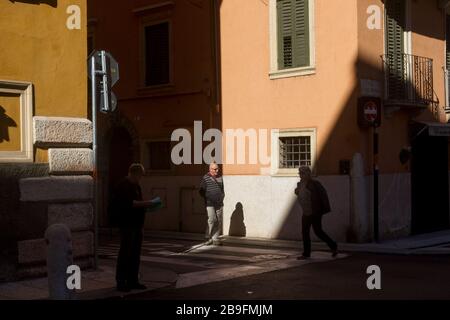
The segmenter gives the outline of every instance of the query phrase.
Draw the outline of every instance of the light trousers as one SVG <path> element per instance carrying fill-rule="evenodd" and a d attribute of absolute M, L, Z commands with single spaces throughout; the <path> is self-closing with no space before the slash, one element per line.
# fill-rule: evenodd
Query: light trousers
<path fill-rule="evenodd" d="M 217 209 L 215 207 L 211 206 L 207 206 L 206 208 L 208 217 L 208 224 L 207 228 L 206 237 L 209 239 L 217 240 L 221 232 L 222 227 L 223 207 L 221 207 Z"/>

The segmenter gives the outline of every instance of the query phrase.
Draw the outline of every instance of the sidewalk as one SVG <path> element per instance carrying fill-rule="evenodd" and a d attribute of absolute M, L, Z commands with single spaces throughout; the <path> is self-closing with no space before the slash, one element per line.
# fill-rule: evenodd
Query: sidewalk
<path fill-rule="evenodd" d="M 446 230 L 436 232 L 408 237 L 396 240 L 385 241 L 378 243 L 338 243 L 339 250 L 343 252 L 352 252 L 371 253 L 407 255 L 416 254 L 450 254 L 450 230 Z M 236 246 L 249 246 L 277 248 L 301 249 L 302 244 L 301 241 L 271 239 L 259 238 L 243 237 L 221 236 L 223 245 Z M 147 232 L 145 236 L 156 238 L 167 238 L 185 240 L 195 240 L 202 241 L 204 235 L 174 232 Z M 328 250 L 326 244 L 322 242 L 312 242 L 312 250 Z"/>
<path fill-rule="evenodd" d="M 128 293 L 120 292 L 116 290 L 115 273 L 115 262 L 108 259 L 99 259 L 99 266 L 98 270 L 86 270 L 81 272 L 82 276 L 81 283 L 82 288 L 76 292 L 74 299 L 81 300 L 110 298 L 121 297 L 145 292 L 172 285 L 176 283 L 178 275 L 171 271 L 158 268 L 150 268 L 146 266 L 141 266 L 141 272 L 145 277 L 140 281 L 147 286 L 147 290 L 134 290 Z M 0 300 L 43 300 L 48 299 L 48 282 L 47 277 L 6 283 L 0 283 Z"/>

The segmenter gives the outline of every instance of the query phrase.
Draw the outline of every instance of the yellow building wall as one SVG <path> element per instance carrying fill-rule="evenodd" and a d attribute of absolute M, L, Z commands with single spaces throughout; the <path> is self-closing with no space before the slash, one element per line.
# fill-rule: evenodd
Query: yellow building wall
<path fill-rule="evenodd" d="M 0 80 L 28 81 L 34 85 L 34 116 L 58 116 L 87 118 L 87 111 L 86 28 L 86 0 L 58 0 L 53 1 L 0 1 Z M 80 29 L 69 30 L 66 24 L 73 14 L 70 10 L 75 4 L 80 10 Z"/>
<path fill-rule="evenodd" d="M 0 151 L 20 151 L 21 147 L 21 134 L 20 127 L 21 129 L 20 116 L 20 94 L 12 94 L 4 93 L 0 92 Z"/>

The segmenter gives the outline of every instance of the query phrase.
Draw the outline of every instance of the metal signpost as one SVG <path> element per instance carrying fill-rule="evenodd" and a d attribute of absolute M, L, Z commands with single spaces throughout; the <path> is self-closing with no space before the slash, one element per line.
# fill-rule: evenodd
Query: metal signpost
<path fill-rule="evenodd" d="M 94 261 L 95 268 L 98 267 L 98 196 L 98 171 L 97 167 L 98 163 L 97 150 L 97 85 L 100 89 L 99 93 L 100 107 L 100 112 L 105 113 L 111 113 L 117 108 L 117 100 L 111 88 L 119 79 L 119 70 L 117 61 L 113 58 L 111 54 L 103 50 L 100 51 L 95 51 L 88 57 L 88 75 L 91 81 L 91 93 L 92 115 L 93 137 L 93 169 L 94 191 L 94 228 L 95 232 L 94 247 L 95 254 Z M 101 81 L 97 81 L 98 77 Z"/>
<path fill-rule="evenodd" d="M 378 162 L 378 135 L 377 128 L 379 124 L 377 120 L 379 115 L 378 105 L 373 101 L 369 100 L 364 104 L 363 109 L 364 117 L 366 121 L 372 125 L 373 129 L 373 173 L 374 185 L 373 183 L 374 191 L 374 195 L 373 199 L 374 203 L 374 238 L 375 242 L 379 242 L 379 218 L 378 197 L 379 199 L 378 190 L 378 177 L 379 173 Z"/>

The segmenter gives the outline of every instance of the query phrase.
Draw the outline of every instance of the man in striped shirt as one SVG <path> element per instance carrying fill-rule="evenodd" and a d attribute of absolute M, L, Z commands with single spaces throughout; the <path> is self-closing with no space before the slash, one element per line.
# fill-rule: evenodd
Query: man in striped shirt
<path fill-rule="evenodd" d="M 199 193 L 205 200 L 208 217 L 208 225 L 207 234 L 208 240 L 206 244 L 209 245 L 211 244 L 220 245 L 219 238 L 222 226 L 223 205 L 224 193 L 224 188 L 222 176 L 219 173 L 219 168 L 216 162 L 212 162 L 209 167 L 209 172 L 203 176 L 200 186 Z"/>

